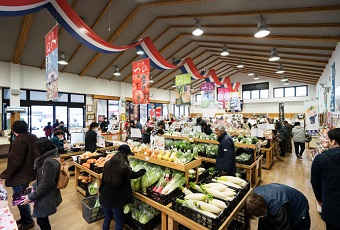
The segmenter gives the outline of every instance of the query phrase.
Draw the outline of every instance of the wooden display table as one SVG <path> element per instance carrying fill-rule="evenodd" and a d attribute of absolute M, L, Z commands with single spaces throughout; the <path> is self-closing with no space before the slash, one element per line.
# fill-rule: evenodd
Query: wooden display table
<path fill-rule="evenodd" d="M 72 152 L 64 154 L 59 154 L 60 161 L 64 161 L 67 158 L 69 158 L 73 156 L 77 156 L 83 154 L 84 152 L 85 151 L 80 151 L 78 152 Z M 98 148 L 97 151 L 99 151 L 112 150 L 118 148 L 115 146 L 107 146 L 109 147 Z"/>
<path fill-rule="evenodd" d="M 242 169 L 246 169 L 246 180 L 249 180 L 252 188 L 256 187 L 259 183 L 261 181 L 262 169 L 261 165 L 263 156 L 261 155 L 255 160 L 253 164 L 249 165 L 240 164 L 236 163 L 236 167 Z M 199 157 L 205 162 L 216 163 L 216 159 L 209 158 L 205 157 Z"/>
<path fill-rule="evenodd" d="M 274 147 L 275 147 L 273 142 L 274 141 L 270 140 L 270 147 L 268 148 L 260 148 L 260 151 L 265 152 L 266 156 L 265 154 L 266 163 L 264 164 L 262 164 L 262 168 L 269 169 L 273 163 L 274 155 Z"/>
<path fill-rule="evenodd" d="M 75 177 L 76 183 L 75 181 L 76 190 L 78 191 L 85 196 L 86 196 L 86 191 L 80 187 L 79 188 L 78 182 L 78 178 L 80 174 L 81 170 L 82 172 L 86 172 L 88 173 L 97 179 L 98 189 L 99 187 L 101 182 L 102 174 L 100 174 L 96 173 L 89 169 L 84 167 L 81 165 L 75 162 L 71 163 L 75 166 Z"/>

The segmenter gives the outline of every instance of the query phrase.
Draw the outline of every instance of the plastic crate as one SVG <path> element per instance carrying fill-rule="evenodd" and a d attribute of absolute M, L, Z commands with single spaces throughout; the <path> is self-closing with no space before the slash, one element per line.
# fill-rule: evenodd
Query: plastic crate
<path fill-rule="evenodd" d="M 199 182 L 209 178 L 209 171 L 207 170 L 205 171 L 201 174 L 198 176 L 198 180 Z M 190 183 L 191 182 L 195 182 L 196 180 L 196 178 L 189 178 Z"/>
<path fill-rule="evenodd" d="M 85 220 L 89 223 L 92 223 L 99 220 L 104 218 L 104 214 L 103 207 L 101 206 L 97 208 L 94 208 L 94 206 L 97 200 L 98 196 L 90 196 L 92 197 L 88 197 L 82 200 L 82 215 Z"/>
<path fill-rule="evenodd" d="M 160 194 L 151 190 L 157 185 L 152 185 L 154 186 L 147 187 L 147 197 L 148 197 L 157 202 L 163 205 L 166 205 L 172 202 L 173 199 L 177 197 L 182 193 L 179 188 L 177 188 L 169 194 L 167 195 Z"/>
<path fill-rule="evenodd" d="M 93 171 L 99 174 L 103 173 L 103 167 L 99 167 L 94 165 L 93 167 Z"/>
<path fill-rule="evenodd" d="M 131 214 L 129 214 L 128 216 L 127 214 L 126 224 L 132 228 L 134 230 L 152 230 L 157 227 L 157 226 L 161 224 L 161 214 L 158 215 L 153 218 L 148 222 L 145 224 L 143 224 L 136 220 L 132 218 Z"/>
<path fill-rule="evenodd" d="M 249 159 L 245 161 L 244 160 L 240 160 L 236 158 L 236 163 L 247 165 L 252 165 L 250 164 L 254 163 L 254 154 L 250 154 L 252 155 L 248 154 L 250 155 Z"/>
<path fill-rule="evenodd" d="M 230 230 L 244 230 L 249 229 L 248 226 L 249 228 L 248 224 L 249 222 L 244 215 L 244 213 L 243 212 L 239 212 L 234 219 L 228 227 L 227 229 Z"/>
<path fill-rule="evenodd" d="M 174 199 L 171 207 L 173 210 L 181 214 L 206 227 L 213 230 L 218 229 L 221 225 L 227 218 L 231 212 L 231 209 L 229 203 L 226 203 L 227 207 L 217 218 L 213 218 L 205 215 L 190 208 L 188 208 L 176 202 L 176 200 Z M 184 194 L 178 198 L 184 198 Z"/>

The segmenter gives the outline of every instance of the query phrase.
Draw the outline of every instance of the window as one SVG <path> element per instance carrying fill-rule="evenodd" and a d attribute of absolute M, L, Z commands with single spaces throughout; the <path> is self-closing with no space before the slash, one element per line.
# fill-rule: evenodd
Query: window
<path fill-rule="evenodd" d="M 196 94 L 195 97 L 195 102 L 201 102 L 201 94 Z"/>
<path fill-rule="evenodd" d="M 58 93 L 58 99 L 54 101 L 61 102 L 68 102 L 68 94 L 66 93 Z M 84 101 L 81 102 L 84 103 Z M 77 101 L 72 101 L 75 102 Z"/>
<path fill-rule="evenodd" d="M 269 82 L 263 82 L 265 83 L 248 84 L 242 85 L 242 93 L 243 99 L 260 99 L 269 98 Z"/>
<path fill-rule="evenodd" d="M 285 91 L 285 97 L 294 97 L 295 95 L 295 87 L 288 87 L 284 89 Z"/>
<path fill-rule="evenodd" d="M 274 88 L 274 98 L 280 98 L 284 97 L 284 88 Z"/>
<path fill-rule="evenodd" d="M 274 88 L 274 98 L 291 97 L 303 97 L 308 96 L 308 86 L 306 85 L 302 85 L 304 86 L 294 86 L 284 87 Z"/>
<path fill-rule="evenodd" d="M 263 89 L 265 90 L 260 90 L 260 98 L 262 99 L 269 98 L 269 89 Z"/>
<path fill-rule="evenodd" d="M 251 99 L 250 94 L 251 91 L 243 91 L 243 99 Z"/>
<path fill-rule="evenodd" d="M 71 102 L 85 103 L 85 95 L 71 94 Z"/>
<path fill-rule="evenodd" d="M 6 88 L 2 89 L 4 90 L 4 99 L 8 99 L 9 101 L 10 97 L 10 89 Z M 26 90 L 20 90 L 20 100 L 26 100 Z"/>
<path fill-rule="evenodd" d="M 36 91 L 30 91 L 30 100 L 37 101 L 46 101 L 46 92 Z"/>

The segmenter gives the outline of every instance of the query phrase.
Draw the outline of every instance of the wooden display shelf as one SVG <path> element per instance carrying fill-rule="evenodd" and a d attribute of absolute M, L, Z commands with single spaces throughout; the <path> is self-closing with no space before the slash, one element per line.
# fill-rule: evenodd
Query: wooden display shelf
<path fill-rule="evenodd" d="M 99 187 L 101 182 L 102 176 L 102 174 L 100 174 L 96 173 L 89 169 L 84 167 L 81 165 L 75 162 L 72 162 L 72 163 L 75 167 L 75 182 L 76 190 L 85 196 L 86 196 L 86 191 L 78 186 L 78 178 L 80 174 L 81 170 L 82 172 L 86 172 L 93 176 L 97 179 L 97 184 L 99 189 Z"/>
<path fill-rule="evenodd" d="M 236 142 L 235 141 L 234 145 L 239 148 L 247 148 L 256 149 L 256 145 L 254 144 L 247 144 Z"/>
<path fill-rule="evenodd" d="M 189 137 L 174 135 L 168 135 L 164 134 L 163 137 L 166 138 L 170 139 L 185 140 L 189 140 Z"/>
<path fill-rule="evenodd" d="M 260 152 L 261 151 L 265 152 L 266 156 L 265 158 L 266 160 L 266 164 L 262 164 L 262 168 L 269 169 L 270 169 L 271 165 L 273 164 L 274 154 L 274 143 L 271 143 L 271 144 L 270 148 L 260 148 Z"/>
<path fill-rule="evenodd" d="M 163 160 L 161 160 L 157 158 L 147 157 L 141 154 L 135 154 L 134 156 L 130 156 L 130 157 L 144 161 L 152 163 L 158 165 L 174 169 L 180 171 L 185 172 L 185 175 L 187 183 L 186 185 L 188 186 L 189 180 L 189 169 L 191 169 L 196 168 L 196 172 L 198 172 L 198 165 L 199 167 L 202 163 L 202 161 L 201 159 L 197 159 L 190 162 L 189 163 L 184 165 L 171 162 Z M 196 182 L 198 182 L 198 174 L 196 174 Z"/>
<path fill-rule="evenodd" d="M 60 161 L 64 161 L 67 158 L 69 158 L 73 156 L 77 156 L 82 154 L 86 152 L 82 151 L 78 151 L 80 152 L 74 152 L 63 154 L 59 154 Z M 100 150 L 98 151 L 108 150 L 112 150 L 117 148 L 117 146 L 107 146 L 109 147 L 98 148 L 97 151 Z"/>
<path fill-rule="evenodd" d="M 195 138 L 194 141 L 197 142 L 203 143 L 214 144 L 218 144 L 220 143 L 216 140 L 212 140 L 202 139 Z"/>

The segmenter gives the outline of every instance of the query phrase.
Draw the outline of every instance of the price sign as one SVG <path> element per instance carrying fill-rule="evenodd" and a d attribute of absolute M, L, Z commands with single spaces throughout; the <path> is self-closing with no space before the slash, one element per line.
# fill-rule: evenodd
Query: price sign
<path fill-rule="evenodd" d="M 131 128 L 131 137 L 134 138 L 141 138 L 142 137 L 141 132 L 142 131 L 138 128 Z"/>
<path fill-rule="evenodd" d="M 191 74 L 183 74 L 181 75 L 176 75 L 176 86 L 186 85 L 190 85 L 191 83 Z"/>
<path fill-rule="evenodd" d="M 151 136 L 151 140 L 153 149 L 159 149 L 164 151 L 165 149 L 165 138 L 161 136 Z"/>

